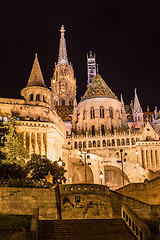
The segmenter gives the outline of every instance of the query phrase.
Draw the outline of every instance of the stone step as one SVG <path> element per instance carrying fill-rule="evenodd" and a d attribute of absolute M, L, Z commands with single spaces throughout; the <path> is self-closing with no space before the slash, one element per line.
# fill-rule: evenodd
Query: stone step
<path fill-rule="evenodd" d="M 39 224 L 38 240 L 69 240 L 67 239 L 73 240 L 71 239 L 78 240 L 106 240 L 104 239 L 111 240 L 115 239 L 120 240 L 134 240 L 136 239 L 129 230 L 121 219 L 87 219 L 83 220 L 79 219 L 74 219 L 76 220 L 58 220 L 40 221 Z"/>

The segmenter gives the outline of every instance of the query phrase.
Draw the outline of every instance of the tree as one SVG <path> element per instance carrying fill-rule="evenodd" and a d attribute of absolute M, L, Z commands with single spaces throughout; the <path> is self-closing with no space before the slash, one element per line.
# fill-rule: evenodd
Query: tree
<path fill-rule="evenodd" d="M 48 174 L 49 170 L 53 178 L 53 183 L 61 182 L 61 181 L 65 180 L 64 174 L 66 171 L 63 166 L 61 167 L 58 166 L 57 162 L 54 162 L 46 158 L 48 157 L 39 155 L 36 154 L 32 154 L 31 159 L 31 160 L 27 162 L 26 166 L 26 170 L 28 174 L 28 177 L 32 180 L 38 181 L 45 180 L 45 178 Z"/>
<path fill-rule="evenodd" d="M 17 122 L 16 124 L 15 118 L 14 118 L 5 123 L 5 124 L 3 123 L 5 131 L 5 133 L 3 137 L 3 143 L 1 147 L 2 160 L 1 161 L 2 163 L 11 164 L 15 163 L 16 164 L 23 166 L 25 163 L 25 159 L 29 158 L 28 157 L 28 153 L 24 146 L 22 134 L 17 132 L 16 127 Z M 2 133 L 3 135 L 3 132 Z"/>

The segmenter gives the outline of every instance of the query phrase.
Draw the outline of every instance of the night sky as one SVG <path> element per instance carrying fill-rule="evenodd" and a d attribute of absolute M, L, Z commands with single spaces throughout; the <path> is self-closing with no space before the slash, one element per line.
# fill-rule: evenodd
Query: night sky
<path fill-rule="evenodd" d="M 53 74 L 54 66 L 58 59 L 58 54 L 60 35 L 60 30 L 62 23 L 66 30 L 65 35 L 69 62 L 73 64 L 77 81 L 77 101 L 85 93 L 87 78 L 87 69 L 86 54 L 90 50 L 96 53 L 96 60 L 99 65 L 99 72 L 102 77 L 115 94 L 119 97 L 122 92 L 125 104 L 129 104 L 134 97 L 134 88 L 136 88 L 142 108 L 145 112 L 148 105 L 152 111 L 156 105 L 160 109 L 160 90 L 159 86 L 160 76 L 160 1 L 149 0 L 117 0 L 93 1 L 87 0 L 83 1 L 61 0 L 29 0 L 25 1 L 21 0 L 4 0 L 0 6 L 0 79 L 1 83 L 0 92 L 0 97 L 21 98 L 20 94 L 20 90 L 26 86 L 30 73 L 34 59 L 34 54 L 37 53 L 44 79 L 47 86 L 50 87 L 50 80 Z"/>

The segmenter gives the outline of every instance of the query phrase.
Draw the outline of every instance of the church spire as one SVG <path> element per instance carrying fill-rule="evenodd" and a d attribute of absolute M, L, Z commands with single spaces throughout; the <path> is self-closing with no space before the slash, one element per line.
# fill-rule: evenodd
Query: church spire
<path fill-rule="evenodd" d="M 68 64 L 67 51 L 66 47 L 66 43 L 64 35 L 65 31 L 63 24 L 61 27 L 60 33 L 61 31 L 61 36 L 60 40 L 59 51 L 58 64 Z"/>
<path fill-rule="evenodd" d="M 136 87 L 135 89 L 135 93 L 134 104 L 133 111 L 134 113 L 138 112 L 142 112 L 142 108 L 141 108 L 137 94 Z"/>

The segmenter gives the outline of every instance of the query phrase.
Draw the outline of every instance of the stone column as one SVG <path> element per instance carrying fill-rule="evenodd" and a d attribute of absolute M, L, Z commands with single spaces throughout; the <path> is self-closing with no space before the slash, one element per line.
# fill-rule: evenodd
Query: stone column
<path fill-rule="evenodd" d="M 37 133 L 36 131 L 34 135 L 35 137 L 35 153 L 38 154 L 39 154 L 38 151 L 38 146 L 37 137 Z"/>
<path fill-rule="evenodd" d="M 44 146 L 43 137 L 43 133 L 41 133 L 40 136 L 40 142 L 41 150 L 40 151 L 41 155 L 45 155 Z"/>

